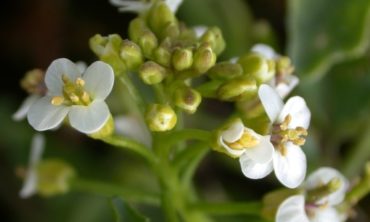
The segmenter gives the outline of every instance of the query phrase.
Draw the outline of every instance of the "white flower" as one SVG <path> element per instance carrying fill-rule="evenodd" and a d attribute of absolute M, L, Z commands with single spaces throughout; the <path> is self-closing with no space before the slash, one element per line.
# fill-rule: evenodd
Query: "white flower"
<path fill-rule="evenodd" d="M 26 118 L 28 112 L 32 104 L 41 98 L 42 96 L 35 94 L 28 96 L 22 103 L 18 110 L 12 115 L 12 119 L 15 121 L 20 121 Z"/>
<path fill-rule="evenodd" d="M 110 3 L 115 6 L 119 7 L 119 11 L 122 12 L 126 12 L 130 11 L 131 12 L 140 13 L 145 11 L 149 9 L 155 1 L 135 0 L 110 0 Z M 173 13 L 175 13 L 181 4 L 183 0 L 165 0 L 165 2 Z"/>
<path fill-rule="evenodd" d="M 297 222 L 295 221 L 304 222 L 340 222 L 345 220 L 346 218 L 345 214 L 337 210 L 336 205 L 340 204 L 344 199 L 345 193 L 348 188 L 348 181 L 337 170 L 327 167 L 322 167 L 310 175 L 305 183 L 306 195 L 299 195 L 291 196 L 281 203 L 276 214 L 276 222 Z M 308 193 L 316 188 L 320 189 L 323 186 L 330 186 L 329 183 L 334 180 L 336 180 L 336 190 L 333 192 L 328 191 L 328 193 L 317 200 L 313 200 L 309 201 Z"/>
<path fill-rule="evenodd" d="M 245 127 L 240 120 L 232 124 L 229 128 L 222 132 L 219 141 L 228 153 L 235 157 L 239 157 L 240 162 L 242 171 L 246 177 L 253 179 L 259 179 L 264 177 L 270 173 L 272 169 L 270 163 L 273 155 L 274 149 L 269 136 L 262 136 L 258 134 L 251 129 Z"/>
<path fill-rule="evenodd" d="M 117 116 L 114 118 L 115 126 L 115 131 L 117 134 L 121 134 L 128 137 L 138 141 L 144 144 L 149 147 L 151 147 L 152 143 L 152 137 L 150 132 L 147 126 L 144 121 L 137 117 L 133 115 L 126 115 L 124 116 Z"/>
<path fill-rule="evenodd" d="M 294 188 L 300 185 L 304 179 L 306 172 L 306 157 L 300 147 L 305 142 L 304 138 L 307 134 L 306 128 L 308 128 L 311 114 L 303 98 L 296 96 L 291 98 L 284 104 L 281 98 L 274 89 L 267 85 L 264 84 L 260 86 L 258 93 L 262 104 L 272 124 L 271 141 L 274 144 L 275 150 L 272 162 L 275 174 L 279 181 L 284 185 L 290 188 Z"/>
<path fill-rule="evenodd" d="M 32 127 L 39 131 L 43 131 L 57 127 L 64 119 L 68 115 L 71 126 L 84 133 L 90 134 L 96 132 L 101 129 L 108 120 L 110 115 L 108 107 L 104 100 L 110 93 L 113 87 L 114 79 L 114 74 L 112 68 L 106 63 L 98 61 L 90 65 L 82 75 L 77 66 L 68 59 L 62 58 L 53 61 L 46 71 L 45 82 L 48 91 L 46 95 L 32 104 L 27 115 L 28 120 Z"/>
<path fill-rule="evenodd" d="M 44 148 L 45 143 L 45 139 L 43 135 L 41 134 L 35 134 L 32 139 L 31 148 L 30 158 L 29 163 L 26 174 L 26 178 L 25 178 L 23 186 L 19 194 L 21 198 L 27 198 L 31 196 L 37 192 L 37 183 L 38 179 L 37 172 L 37 166 L 40 161 Z"/>
<path fill-rule="evenodd" d="M 275 89 L 282 98 L 286 97 L 294 88 L 298 85 L 299 81 L 298 77 L 294 75 L 285 73 L 277 73 L 275 77 L 269 82 L 269 86 L 270 85 L 275 88 Z M 274 51 L 274 49 L 267 45 L 263 44 L 255 44 L 251 49 L 251 51 L 260 54 L 266 58 L 267 59 L 278 61 L 281 56 Z"/>

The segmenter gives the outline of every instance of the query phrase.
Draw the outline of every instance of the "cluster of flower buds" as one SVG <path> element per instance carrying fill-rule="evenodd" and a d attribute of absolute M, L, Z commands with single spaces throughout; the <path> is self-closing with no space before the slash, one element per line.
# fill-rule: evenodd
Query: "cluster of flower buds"
<path fill-rule="evenodd" d="M 148 106 L 147 113 L 148 126 L 153 131 L 164 131 L 171 130 L 176 124 L 177 119 L 175 109 L 175 107 L 187 113 L 191 114 L 195 112 L 200 104 L 202 99 L 201 93 L 192 87 L 192 79 L 200 76 L 206 73 L 215 65 L 217 57 L 225 48 L 225 43 L 220 29 L 215 27 L 209 28 L 199 35 L 194 29 L 187 27 L 177 19 L 172 8 L 163 1 L 154 1 L 149 5 L 142 5 L 138 16 L 129 23 L 129 39 L 124 40 L 117 34 L 106 36 L 96 35 L 90 39 L 90 47 L 99 58 L 113 67 L 116 75 L 126 75 L 129 73 L 137 73 L 140 79 L 146 84 L 163 90 L 162 94 L 165 95 L 165 101 L 161 101 L 161 104 L 156 103 Z M 164 111 L 166 113 L 155 113 Z"/>

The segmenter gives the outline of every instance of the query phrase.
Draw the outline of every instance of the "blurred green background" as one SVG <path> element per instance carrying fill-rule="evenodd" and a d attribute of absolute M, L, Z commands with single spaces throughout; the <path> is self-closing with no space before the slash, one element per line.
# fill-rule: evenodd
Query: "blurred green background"
<path fill-rule="evenodd" d="M 227 49 L 220 58 L 226 59 L 243 54 L 256 42 L 270 43 L 279 53 L 290 55 L 301 79 L 300 87 L 292 94 L 300 94 L 305 98 L 312 112 L 312 121 L 309 140 L 304 149 L 308 157 L 309 171 L 321 166 L 335 166 L 352 179 L 361 174 L 363 165 L 370 157 L 370 54 L 369 50 L 370 32 L 370 0 L 364 0 L 228 0 L 185 0 L 177 15 L 190 25 L 218 25 L 223 31 L 227 44 Z M 2 0 L 0 12 L 2 53 L 1 54 L 2 78 L 0 92 L 0 221 L 87 221 L 113 221 L 113 214 L 107 197 L 74 190 L 65 195 L 45 199 L 37 196 L 23 200 L 18 195 L 22 182 L 16 175 L 16 169 L 27 164 L 31 138 L 34 132 L 26 121 L 14 122 L 11 117 L 26 96 L 19 86 L 19 81 L 26 71 L 35 68 L 45 69 L 55 58 L 66 57 L 74 61 L 82 60 L 90 63 L 96 59 L 88 46 L 88 39 L 96 33 L 104 35 L 117 33 L 126 38 L 127 23 L 136 16 L 132 14 L 121 14 L 105 0 L 52 0 Z M 157 184 L 139 158 L 128 152 L 124 154 L 102 143 L 90 139 L 68 128 L 63 128 L 55 132 L 46 132 L 47 139 L 45 157 L 56 157 L 64 159 L 73 165 L 80 176 L 101 181 L 112 181 L 116 184 L 125 184 L 153 191 L 157 190 Z M 263 180 L 253 181 L 244 178 L 240 172 L 238 162 L 212 152 L 202 163 L 195 180 L 202 197 L 210 201 L 237 200 L 259 200 L 266 192 L 279 187 L 273 175 Z M 359 202 L 357 210 L 358 216 L 354 221 L 370 221 L 370 197 Z M 210 114 L 217 119 L 230 112 L 231 104 L 210 102 L 201 105 L 205 111 L 212 112 L 214 106 L 222 106 L 219 112 Z M 162 221 L 158 209 L 144 206 L 139 208 L 156 221 Z M 218 218 L 222 221 L 246 221 L 246 217 L 241 215 L 234 218 Z M 257 218 L 247 221 L 261 221 Z"/>

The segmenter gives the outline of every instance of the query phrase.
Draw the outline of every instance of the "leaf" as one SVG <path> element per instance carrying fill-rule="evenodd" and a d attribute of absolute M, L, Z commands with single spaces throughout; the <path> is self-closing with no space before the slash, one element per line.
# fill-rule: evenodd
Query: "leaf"
<path fill-rule="evenodd" d="M 185 21 L 190 26 L 202 25 L 209 26 L 217 26 L 221 29 L 226 42 L 226 48 L 222 55 L 224 57 L 229 58 L 240 55 L 245 52 L 251 47 L 252 41 L 252 34 L 250 30 L 252 29 L 252 17 L 247 4 L 241 0 L 201 0 L 203 1 L 195 0 L 185 0 L 179 10 L 179 18 Z"/>
<path fill-rule="evenodd" d="M 133 208 L 121 198 L 119 197 L 114 197 L 112 198 L 111 199 L 111 203 L 114 213 L 116 222 L 150 222 L 149 218 L 146 217 L 140 214 L 137 210 Z"/>
<path fill-rule="evenodd" d="M 366 0 L 289 0 L 288 37 L 290 41 L 288 45 L 288 51 L 293 60 L 298 72 L 304 77 L 313 79 L 318 78 L 325 74 L 333 65 L 345 60 L 361 56 L 366 50 L 369 44 L 370 38 L 370 1 Z"/>

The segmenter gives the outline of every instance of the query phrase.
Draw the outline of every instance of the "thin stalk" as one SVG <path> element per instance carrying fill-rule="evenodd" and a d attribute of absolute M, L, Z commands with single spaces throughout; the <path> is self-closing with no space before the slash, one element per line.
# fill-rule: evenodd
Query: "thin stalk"
<path fill-rule="evenodd" d="M 239 214 L 256 215 L 260 216 L 260 214 L 262 207 L 262 203 L 260 202 L 239 202 L 219 203 L 215 203 L 200 202 L 190 205 L 191 209 L 196 209 L 196 210 L 215 215 L 232 215 Z"/>
<path fill-rule="evenodd" d="M 137 89 L 132 82 L 126 72 L 125 74 L 121 74 L 118 78 L 126 88 L 129 94 L 138 108 L 142 114 L 145 112 L 145 107 L 146 107 L 145 103 Z"/>

